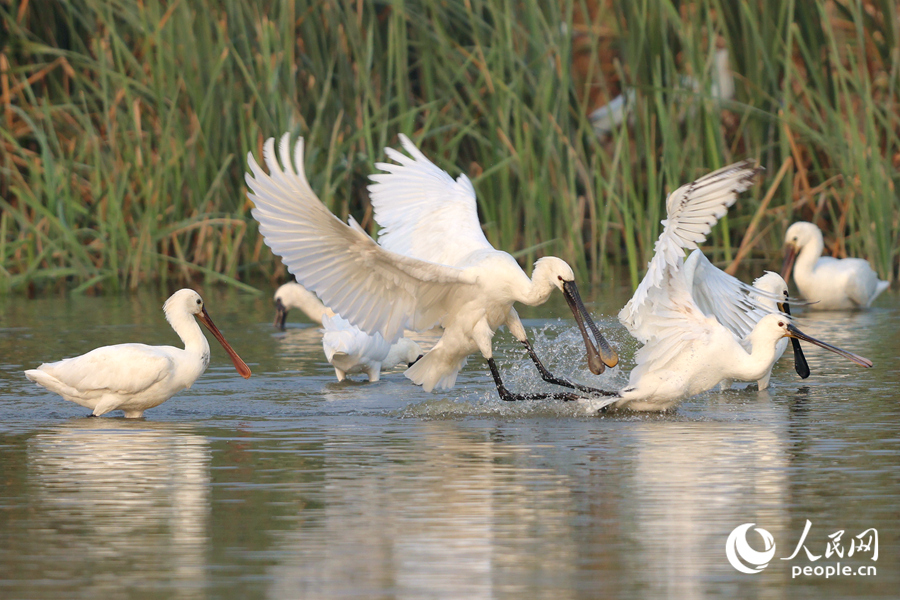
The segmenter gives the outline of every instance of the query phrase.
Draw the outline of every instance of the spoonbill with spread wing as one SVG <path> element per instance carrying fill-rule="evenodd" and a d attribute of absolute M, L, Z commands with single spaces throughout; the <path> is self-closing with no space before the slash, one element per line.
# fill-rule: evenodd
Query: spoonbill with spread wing
<path fill-rule="evenodd" d="M 869 307 L 876 297 L 889 287 L 889 281 L 879 280 L 877 275 L 866 260 L 858 258 L 848 258 L 840 259 L 822 256 L 824 245 L 822 232 L 815 224 L 807 222 L 795 222 L 785 232 L 785 257 L 781 275 L 787 281 L 793 269 L 794 280 L 803 298 L 810 302 L 809 308 L 817 310 L 860 309 Z"/>
<path fill-rule="evenodd" d="M 758 169 L 749 160 L 716 171 L 678 189 L 666 199 L 667 216 L 646 275 L 633 296 L 619 314 L 620 320 L 633 336 L 645 345 L 635 354 L 636 365 L 630 374 L 628 385 L 613 398 L 585 401 L 591 410 L 613 406 L 641 411 L 665 411 L 682 399 L 711 389 L 725 379 L 747 381 L 760 380 L 769 372 L 776 358 L 777 341 L 785 337 L 804 340 L 837 353 L 862 366 L 872 367 L 871 361 L 812 338 L 798 330 L 785 314 L 767 314 L 758 320 L 746 336 L 737 335 L 714 316 L 704 314 L 695 297 L 695 271 L 701 262 L 696 254 L 685 261 L 684 250 L 697 248 L 717 221 L 737 199 L 737 194 L 751 187 Z M 748 294 L 738 302 L 752 302 L 753 296 Z M 726 295 L 718 301 L 736 303 Z"/>
<path fill-rule="evenodd" d="M 280 141 L 280 166 L 273 139 L 266 140 L 263 157 L 270 174 L 266 174 L 249 154 L 248 197 L 256 204 L 252 212 L 269 247 L 281 257 L 300 284 L 316 293 L 328 307 L 367 333 L 380 333 L 387 341 L 396 342 L 406 329 L 421 331 L 440 323 L 444 331 L 438 343 L 404 373 L 427 391 L 452 388 L 469 354 L 479 350 L 487 361 L 502 400 L 548 397 L 574 399 L 574 393 L 513 395 L 503 384 L 492 354 L 492 339 L 497 328 L 504 324 L 525 346 L 545 381 L 584 391 L 591 389 L 552 375 L 538 360 L 513 305 L 516 301 L 531 306 L 543 304 L 555 288 L 562 290 L 584 338 L 590 368 L 596 374 L 619 360 L 595 326 L 579 295 L 572 270 L 563 260 L 548 256 L 537 261 L 530 280 L 510 255 L 491 247 L 478 222 L 474 188 L 463 174 L 456 180 L 430 162 L 404 135 L 400 140 L 413 159 L 394 151 L 388 152 L 400 165 L 377 165 L 388 172 L 377 175 L 373 200 L 377 222 L 384 228 L 378 245 L 351 217 L 345 225 L 321 203 L 305 177 L 303 139 L 297 140 L 292 157 L 287 133 Z M 381 193 L 396 200 L 390 211 L 374 196 Z M 584 323 L 594 332 L 599 352 L 591 340 Z"/>
<path fill-rule="evenodd" d="M 131 343 L 100 347 L 80 356 L 42 364 L 38 368 L 24 371 L 27 378 L 68 400 L 93 410 L 92 416 L 99 416 L 114 410 L 123 410 L 125 418 L 140 418 L 145 410 L 158 406 L 182 390 L 189 388 L 206 369 L 210 359 L 210 346 L 193 316 L 197 317 L 217 339 L 229 355 L 236 369 L 245 379 L 251 376 L 250 369 L 231 347 L 208 315 L 201 297 L 194 290 L 182 289 L 173 294 L 163 305 L 166 318 L 185 345 L 184 349 L 168 346 L 153 346 Z"/>
<path fill-rule="evenodd" d="M 769 272 L 758 278 L 750 286 L 714 266 L 698 248 L 692 252 L 685 261 L 685 269 L 693 272 L 692 296 L 703 313 L 712 316 L 741 340 L 743 345 L 748 348 L 749 341 L 748 337 L 758 322 L 767 314 L 783 314 L 790 317 L 789 298 L 787 285 L 777 273 Z M 802 379 L 809 378 L 810 371 L 799 341 L 795 338 L 790 338 L 793 345 L 795 370 Z M 782 338 L 776 344 L 773 366 L 786 350 L 788 338 Z M 771 368 L 757 381 L 759 390 L 767 389 L 771 375 Z M 724 389 L 731 386 L 731 380 L 726 379 L 721 382 Z"/>

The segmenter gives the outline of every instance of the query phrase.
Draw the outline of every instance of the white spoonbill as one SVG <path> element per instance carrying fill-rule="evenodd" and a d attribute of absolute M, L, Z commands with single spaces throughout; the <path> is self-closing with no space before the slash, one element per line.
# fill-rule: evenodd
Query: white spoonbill
<path fill-rule="evenodd" d="M 618 357 L 598 331 L 579 296 L 572 269 L 559 258 L 546 257 L 537 261 L 530 280 L 510 255 L 491 247 L 478 223 L 474 189 L 464 174 L 455 181 L 425 158 L 404 135 L 400 139 L 414 160 L 394 152 L 392 158 L 402 157 L 401 165 L 390 165 L 390 173 L 378 176 L 382 190 L 397 189 L 396 201 L 412 212 L 404 219 L 394 219 L 376 206 L 377 220 L 384 229 L 384 247 L 371 239 L 352 217 L 346 225 L 323 205 L 310 187 L 304 172 L 302 138 L 297 141 L 292 157 L 287 133 L 280 141 L 281 167 L 275 153 L 275 139 L 266 140 L 263 158 L 270 172 L 268 176 L 249 154 L 248 196 L 256 205 L 252 212 L 269 247 L 281 257 L 300 284 L 316 293 L 328 307 L 367 333 L 380 333 L 386 341 L 397 341 L 405 329 L 421 331 L 440 323 L 444 332 L 436 345 L 404 373 L 427 391 L 452 388 L 469 354 L 479 350 L 487 361 L 502 400 L 513 400 L 534 397 L 564 397 L 571 400 L 573 394 L 512 395 L 504 386 L 492 356 L 492 338 L 498 327 L 505 324 L 516 338 L 523 342 L 545 381 L 573 388 L 590 390 L 550 374 L 538 360 L 512 304 L 538 305 L 544 303 L 555 288 L 562 290 L 581 330 L 587 349 L 589 365 L 594 373 L 616 364 Z M 601 351 L 596 349 L 585 327 L 585 320 L 593 332 Z"/>
<path fill-rule="evenodd" d="M 789 300 L 787 284 L 777 273 L 768 272 L 754 281 L 752 287 L 715 267 L 698 248 L 692 252 L 685 261 L 684 268 L 693 274 L 691 294 L 702 312 L 715 318 L 741 340 L 745 348 L 749 350 L 748 337 L 758 322 L 767 314 L 784 314 L 790 316 Z M 802 379 L 809 377 L 810 371 L 798 340 L 792 337 L 795 370 Z M 776 344 L 773 366 L 786 350 L 788 339 L 783 337 Z M 771 366 L 764 376 L 757 380 L 759 390 L 768 388 L 771 372 Z M 730 387 L 731 381 L 727 379 L 721 383 L 724 388 Z"/>
<path fill-rule="evenodd" d="M 322 325 L 323 317 L 335 314 L 321 302 L 316 295 L 295 282 L 288 282 L 278 288 L 274 296 L 276 311 L 274 325 L 276 329 L 284 330 L 287 314 L 292 308 L 299 308 L 312 322 Z"/>
<path fill-rule="evenodd" d="M 866 260 L 857 258 L 840 259 L 822 256 L 824 244 L 821 230 L 812 222 L 795 222 L 785 232 L 785 257 L 781 275 L 785 280 L 789 279 L 792 270 L 797 287 L 804 299 L 810 302 L 809 308 L 819 310 L 860 309 L 869 307 L 876 297 L 889 287 L 889 282 L 881 280 Z"/>
<path fill-rule="evenodd" d="M 366 373 L 369 382 L 379 382 L 381 371 L 392 368 L 400 364 L 410 365 L 424 354 L 418 343 L 408 337 L 402 337 L 393 344 L 386 341 L 379 333 L 367 334 L 338 315 L 324 315 L 322 324 L 324 329 L 323 346 L 326 358 L 334 368 L 338 381 L 343 381 L 349 373 Z"/>
<path fill-rule="evenodd" d="M 628 385 L 613 398 L 585 401 L 592 410 L 612 405 L 640 411 L 665 411 L 682 399 L 711 389 L 725 379 L 747 381 L 760 380 L 768 373 L 775 360 L 777 342 L 784 337 L 802 339 L 833 351 L 863 366 L 873 366 L 870 361 L 811 338 L 796 329 L 785 314 L 769 314 L 759 319 L 746 336 L 738 336 L 713 316 L 705 315 L 694 297 L 695 270 L 701 261 L 697 258 L 687 261 L 683 259 L 685 249 L 696 249 L 717 221 L 737 199 L 737 194 L 750 187 L 758 170 L 751 162 L 745 161 L 716 171 L 678 189 L 666 199 L 667 217 L 646 275 L 633 296 L 619 314 L 620 321 L 644 345 L 635 355 L 636 366 L 630 374 Z M 754 304 L 752 296 L 746 298 Z"/>
<path fill-rule="evenodd" d="M 295 282 L 288 282 L 279 287 L 275 294 L 276 315 L 274 325 L 277 329 L 284 330 L 287 313 L 294 308 L 299 308 L 310 319 L 324 327 L 323 348 L 327 361 L 334 367 L 338 381 L 343 381 L 348 373 L 366 373 L 370 382 L 379 381 L 381 369 L 389 369 L 403 362 L 412 363 L 422 354 L 421 349 L 416 342 L 404 336 L 394 344 L 387 343 L 380 334 L 369 335 L 336 314 L 322 303 L 314 294 Z"/>
<path fill-rule="evenodd" d="M 206 369 L 210 358 L 210 345 L 192 316 L 197 317 L 219 341 L 231 358 L 236 369 L 245 379 L 251 376 L 251 370 L 232 348 L 210 318 L 198 293 L 190 289 L 181 289 L 173 294 L 165 303 L 163 308 L 168 321 L 185 345 L 184 349 L 168 346 L 153 346 L 131 343 L 100 347 L 80 356 L 42 364 L 39 368 L 24 371 L 27 378 L 68 400 L 93 410 L 92 416 L 99 416 L 114 410 L 123 410 L 125 418 L 140 418 L 145 410 L 158 406 L 182 390 L 189 388 Z"/>

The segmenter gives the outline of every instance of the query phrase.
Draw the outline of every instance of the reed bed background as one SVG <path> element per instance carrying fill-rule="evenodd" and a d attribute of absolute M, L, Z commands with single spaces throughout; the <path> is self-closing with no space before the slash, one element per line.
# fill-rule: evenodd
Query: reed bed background
<path fill-rule="evenodd" d="M 72 0 L 64 3 L 8 0 L 0 5 L 0 206 L 0 292 L 105 292 L 202 280 L 247 287 L 285 280 L 286 270 L 264 245 L 249 211 L 243 178 L 248 151 L 260 156 L 263 139 L 288 131 L 307 138 L 307 170 L 312 186 L 339 216 L 353 214 L 375 233 L 365 188 L 368 175 L 400 132 L 408 133 L 441 168 L 473 178 L 486 235 L 496 247 L 515 253 L 526 266 L 545 253 L 568 259 L 583 280 L 601 281 L 622 268 L 635 284 L 651 255 L 664 213 L 663 196 L 685 181 L 742 157 L 757 157 L 767 170 L 758 187 L 741 199 L 708 241 L 713 259 L 754 276 L 779 266 L 783 231 L 793 220 L 812 220 L 823 226 L 832 254 L 866 256 L 883 278 L 895 279 L 900 258 L 900 203 L 897 190 L 900 147 L 898 9 L 894 0 L 754 1 L 598 0 L 550 3 L 533 0 L 430 0 L 377 2 L 213 0 L 177 1 Z M 588 114 L 622 94 L 629 97 L 627 119 L 602 136 L 594 131 Z M 717 97 L 714 63 L 720 49 L 727 49 L 735 90 L 731 99 Z"/>

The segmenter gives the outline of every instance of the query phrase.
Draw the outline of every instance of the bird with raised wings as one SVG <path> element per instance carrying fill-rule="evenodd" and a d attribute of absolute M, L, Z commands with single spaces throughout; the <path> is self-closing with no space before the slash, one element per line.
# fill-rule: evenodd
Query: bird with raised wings
<path fill-rule="evenodd" d="M 590 369 L 597 374 L 619 360 L 599 331 L 581 301 L 571 267 L 560 259 L 548 256 L 537 261 L 530 279 L 508 253 L 494 249 L 485 238 L 478 221 L 474 188 L 465 174 L 454 180 L 430 161 L 403 135 L 400 141 L 412 158 L 391 150 L 387 154 L 400 164 L 378 164 L 386 172 L 373 176 L 372 194 L 376 220 L 383 229 L 377 244 L 351 217 L 345 225 L 325 207 L 310 187 L 304 171 L 304 145 L 301 137 L 291 150 L 287 133 L 275 153 L 275 139 L 266 140 L 263 156 L 268 175 L 249 154 L 248 196 L 255 205 L 252 213 L 268 246 L 281 258 L 302 286 L 315 292 L 324 304 L 367 333 L 380 333 L 387 341 L 396 342 L 406 329 L 421 331 L 440 325 L 444 330 L 437 344 L 404 373 L 427 391 L 452 388 L 469 355 L 479 351 L 487 362 L 502 400 L 542 397 L 576 398 L 575 394 L 513 394 L 504 386 L 493 357 L 492 338 L 502 324 L 524 345 L 545 381 L 586 392 L 592 389 L 551 374 L 539 361 L 513 305 L 517 302 L 533 306 L 543 304 L 555 289 L 562 290 L 584 338 Z M 593 332 L 596 347 L 585 325 Z"/>
<path fill-rule="evenodd" d="M 713 226 L 736 200 L 737 195 L 751 186 L 759 169 L 749 160 L 716 171 L 677 189 L 666 200 L 667 216 L 646 275 L 630 300 L 619 314 L 620 321 L 643 346 L 637 351 L 628 384 L 611 399 L 585 401 L 590 411 L 611 406 L 641 411 L 664 411 L 686 398 L 711 389 L 726 379 L 752 381 L 766 378 L 776 358 L 778 341 L 786 337 L 804 340 L 837 353 L 862 366 L 872 367 L 871 361 L 809 337 L 796 328 L 786 314 L 773 313 L 755 299 L 763 292 L 755 287 L 753 293 L 721 293 L 706 304 L 718 304 L 717 311 L 704 312 L 698 303 L 697 269 L 706 266 L 696 251 L 685 261 L 684 251 L 697 249 Z M 746 306 L 763 311 L 761 318 L 750 315 Z M 720 322 L 729 319 L 745 322 L 742 326 Z"/>

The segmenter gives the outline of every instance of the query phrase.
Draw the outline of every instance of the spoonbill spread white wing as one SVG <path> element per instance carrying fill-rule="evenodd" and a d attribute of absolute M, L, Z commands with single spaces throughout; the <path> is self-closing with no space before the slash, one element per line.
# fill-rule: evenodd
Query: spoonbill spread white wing
<path fill-rule="evenodd" d="M 389 369 L 401 364 L 408 365 L 414 362 L 423 354 L 419 345 L 413 340 L 403 336 L 393 344 L 388 342 L 378 333 L 370 335 L 362 331 L 338 315 L 329 316 L 325 315 L 322 323 L 324 331 L 323 346 L 326 358 L 334 368 L 338 381 L 343 381 L 348 374 L 365 373 L 371 383 L 379 381 L 381 371 Z"/>
<path fill-rule="evenodd" d="M 695 272 L 702 255 L 693 255 L 687 265 L 683 258 L 684 249 L 696 248 L 718 219 L 735 200 L 737 194 L 750 186 L 758 169 L 751 162 L 746 161 L 717 171 L 678 189 L 667 200 L 667 219 L 646 275 L 632 298 L 619 315 L 622 323 L 644 345 L 635 355 L 636 366 L 631 372 L 628 385 L 618 393 L 618 397 L 601 401 L 587 401 L 591 410 L 610 405 L 638 410 L 666 410 L 682 399 L 710 389 L 725 379 L 749 381 L 762 379 L 774 364 L 777 341 L 784 337 L 796 337 L 832 350 L 864 366 L 872 366 L 870 361 L 810 338 L 795 328 L 785 314 L 768 314 L 759 319 L 748 333 L 739 335 L 702 310 L 694 297 Z M 745 328 L 749 317 L 736 307 L 729 307 L 728 313 L 732 328 Z M 729 301 L 730 292 L 721 301 Z"/>
<path fill-rule="evenodd" d="M 271 138 L 263 145 L 267 175 L 249 154 L 248 196 L 256 205 L 252 213 L 259 223 L 266 242 L 283 260 L 300 284 L 316 293 L 326 305 L 368 334 L 380 333 L 389 342 L 397 341 L 405 328 L 420 331 L 440 323 L 444 329 L 441 340 L 406 372 L 406 376 L 427 390 L 452 387 L 469 354 L 479 350 L 487 360 L 502 398 L 515 399 L 502 385 L 492 357 L 491 340 L 497 328 L 504 324 L 528 347 L 533 359 L 537 360 L 512 305 L 517 301 L 534 306 L 545 302 L 554 288 L 562 289 L 583 332 L 592 368 L 602 363 L 581 321 L 588 322 L 603 353 L 602 361 L 611 367 L 618 360 L 592 322 L 578 295 L 571 268 L 558 258 L 548 257 L 538 261 L 530 280 L 509 254 L 491 248 L 479 230 L 476 236 L 471 227 L 478 227 L 473 195 L 464 178 L 456 182 L 418 153 L 413 164 L 395 166 L 393 171 L 380 177 L 378 183 L 389 197 L 392 186 L 405 190 L 412 215 L 405 222 L 379 201 L 378 220 L 385 210 L 386 237 L 393 247 L 447 260 L 449 264 L 392 251 L 375 243 L 351 217 L 347 226 L 329 212 L 313 192 L 304 174 L 302 138 L 296 143 L 293 158 L 289 150 L 289 135 L 281 137 L 279 165 Z M 459 226 L 443 230 L 439 225 L 415 226 L 418 221 L 431 219 L 429 211 L 415 208 L 413 175 L 426 179 L 423 188 L 433 203 L 448 197 L 458 199 Z M 578 387 L 566 381 L 554 378 L 554 383 Z M 448 194 L 440 193 L 448 184 L 453 188 Z M 445 249 L 428 249 L 428 242 Z M 450 231 L 454 241 L 443 238 Z"/>
<path fill-rule="evenodd" d="M 824 242 L 821 230 L 811 222 L 795 222 L 785 232 L 785 258 L 781 275 L 787 281 L 793 269 L 794 280 L 802 296 L 811 303 L 809 307 L 816 310 L 867 309 L 875 299 L 890 286 L 889 282 L 881 280 L 865 259 L 849 258 L 840 259 L 822 256 Z"/>
<path fill-rule="evenodd" d="M 737 195 L 752 186 L 758 169 L 752 161 L 743 161 L 708 174 L 695 181 L 680 187 L 666 198 L 667 219 L 662 222 L 664 229 L 655 245 L 655 253 L 648 266 L 648 270 L 633 296 L 619 314 L 619 319 L 639 342 L 645 343 L 653 334 L 653 323 L 645 323 L 645 318 L 654 314 L 659 297 L 667 294 L 663 289 L 663 284 L 671 271 L 679 269 L 684 259 L 684 251 L 696 249 L 718 220 L 737 199 Z"/>
<path fill-rule="evenodd" d="M 750 350 L 748 337 L 762 317 L 771 314 L 784 314 L 790 317 L 789 299 L 787 285 L 777 273 L 768 272 L 755 280 L 751 287 L 714 266 L 699 249 L 693 251 L 685 261 L 684 269 L 693 273 L 691 294 L 703 313 L 713 317 L 742 341 L 746 349 Z M 796 371 L 801 378 L 807 378 L 810 372 L 798 340 L 792 339 Z M 773 364 L 783 355 L 788 343 L 787 337 L 777 341 Z M 771 366 L 767 373 L 757 381 L 759 390 L 767 388 L 771 374 Z M 730 387 L 730 380 L 723 380 L 723 387 Z"/>
<path fill-rule="evenodd" d="M 475 192 L 470 180 L 463 174 L 454 181 L 447 172 L 443 171 L 426 158 L 407 136 L 400 134 L 401 145 L 413 158 L 390 148 L 385 149 L 387 156 L 400 164 L 376 163 L 376 168 L 386 172 L 370 175 L 373 184 L 368 186 L 375 219 L 381 228 L 378 239 L 379 245 L 391 251 L 428 261 L 457 266 L 467 264 L 474 252 L 496 252 L 485 237 L 478 219 Z"/>
<path fill-rule="evenodd" d="M 126 418 L 142 417 L 144 411 L 164 402 L 182 390 L 189 388 L 206 369 L 210 358 L 210 346 L 193 317 L 197 317 L 219 341 L 231 358 L 237 371 L 245 378 L 251 377 L 250 369 L 231 347 L 209 317 L 199 294 L 189 289 L 182 289 L 171 296 L 164 305 L 166 319 L 185 344 L 185 349 L 168 346 L 152 346 L 132 343 L 101 347 L 80 356 L 42 364 L 39 368 L 24 371 L 27 378 L 70 401 L 91 409 L 94 417 L 118 409 L 123 410 Z"/>

